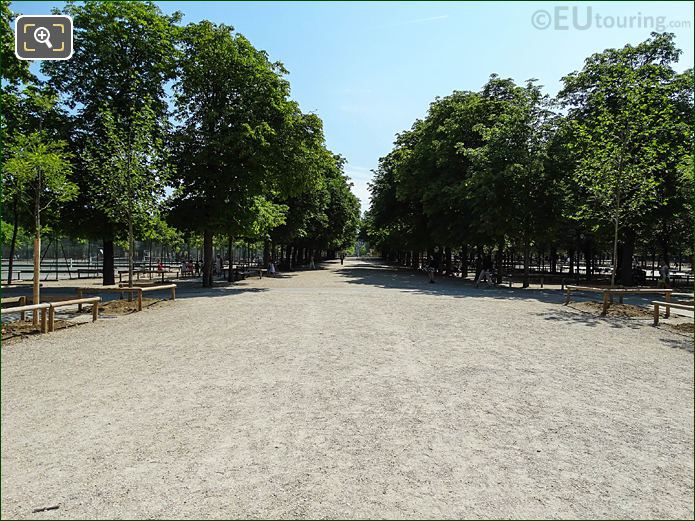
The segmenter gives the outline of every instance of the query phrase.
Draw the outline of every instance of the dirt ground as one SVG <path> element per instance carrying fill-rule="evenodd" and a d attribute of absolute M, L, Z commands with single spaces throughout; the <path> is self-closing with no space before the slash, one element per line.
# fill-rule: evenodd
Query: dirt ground
<path fill-rule="evenodd" d="M 2 345 L 2 518 L 664 518 L 693 518 L 693 336 L 649 323 L 649 319 L 603 318 L 574 306 L 564 307 L 559 292 L 480 288 L 454 280 L 427 284 L 424 276 L 349 259 L 343 267 L 336 261 L 321 269 L 241 282 L 231 287 L 177 292 L 177 302 Z"/>

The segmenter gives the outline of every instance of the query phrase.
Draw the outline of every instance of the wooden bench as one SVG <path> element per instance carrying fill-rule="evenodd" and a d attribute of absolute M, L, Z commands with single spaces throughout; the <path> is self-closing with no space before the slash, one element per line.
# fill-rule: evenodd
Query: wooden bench
<path fill-rule="evenodd" d="M 692 304 L 688 304 L 676 302 L 651 301 L 654 308 L 654 320 L 653 324 L 654 326 L 658 325 L 659 319 L 659 310 L 660 306 L 665 306 L 665 311 L 664 318 L 669 318 L 670 314 L 670 308 L 680 309 L 694 312 L 695 308 Z"/>
<path fill-rule="evenodd" d="M 266 268 L 244 268 L 246 269 L 238 270 L 238 273 L 244 277 L 254 274 L 258 274 L 259 278 L 262 279 L 263 275 L 264 272 L 268 272 Z"/>
<path fill-rule="evenodd" d="M 149 279 L 152 279 L 152 274 L 161 274 L 163 283 L 165 274 L 170 273 L 176 273 L 177 279 L 181 270 L 175 269 L 177 270 L 134 270 L 133 273 L 134 277 L 138 280 L 140 280 L 140 275 L 149 275 Z M 129 271 L 127 270 L 118 270 L 119 283 L 123 283 L 123 275 L 128 275 Z"/>
<path fill-rule="evenodd" d="M 84 293 L 105 292 L 130 293 L 131 301 L 133 292 L 137 295 L 137 311 L 142 311 L 142 296 L 143 292 L 157 291 L 167 289 L 171 289 L 172 300 L 175 300 L 175 296 L 176 284 L 169 284 L 167 285 L 157 285 L 142 287 L 143 286 L 121 287 L 93 287 L 77 288 L 78 299 L 82 298 Z M 78 304 L 78 311 L 81 311 L 81 304 Z"/>
<path fill-rule="evenodd" d="M 96 321 L 98 318 L 98 304 L 102 301 L 101 297 L 89 297 L 85 298 L 81 298 L 64 301 L 52 302 L 50 304 L 48 320 L 48 332 L 51 332 L 55 331 L 55 308 L 73 305 L 78 305 L 78 309 L 80 312 L 83 304 L 92 303 L 92 322 Z"/>
<path fill-rule="evenodd" d="M 37 304 L 25 305 L 20 306 L 12 307 L 3 310 L 3 313 L 21 313 L 23 318 L 26 311 L 31 311 L 35 313 L 40 310 L 41 331 L 45 333 L 48 332 L 47 319 L 47 311 L 50 307 L 50 303 L 41 303 Z"/>
<path fill-rule="evenodd" d="M 672 289 L 637 288 L 603 288 L 579 286 L 568 285 L 565 290 L 566 296 L 564 305 L 568 305 L 571 299 L 571 293 L 574 291 L 602 293 L 603 297 L 603 306 L 601 315 L 605 316 L 614 295 L 619 296 L 619 302 L 623 303 L 623 296 L 627 294 L 658 294 L 663 295 L 666 301 L 670 301 Z"/>
<path fill-rule="evenodd" d="M 85 273 L 89 275 L 90 274 L 96 274 L 98 278 L 102 273 L 102 269 L 100 268 L 78 268 L 77 271 L 77 277 L 78 279 L 82 278 L 81 274 Z"/>

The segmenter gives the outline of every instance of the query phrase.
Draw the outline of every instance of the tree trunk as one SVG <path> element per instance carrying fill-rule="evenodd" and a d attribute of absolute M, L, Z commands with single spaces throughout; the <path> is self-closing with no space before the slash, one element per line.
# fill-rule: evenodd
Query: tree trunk
<path fill-rule="evenodd" d="M 133 260 L 134 250 L 134 234 L 133 230 L 132 213 L 128 218 L 128 282 L 129 287 L 133 287 L 133 278 L 134 264 Z"/>
<path fill-rule="evenodd" d="M 461 248 L 461 275 L 462 279 L 466 279 L 468 270 L 468 251 L 467 246 L 465 243 Z"/>
<path fill-rule="evenodd" d="M 621 284 L 625 286 L 630 286 L 633 284 L 632 275 L 632 263 L 634 254 L 635 236 L 634 231 L 625 227 L 623 235 L 623 241 L 621 247 L 621 262 L 619 267 Z"/>
<path fill-rule="evenodd" d="M 35 196 L 34 221 L 35 219 L 34 260 L 33 297 L 33 304 L 37 304 L 40 303 L 40 270 L 41 254 L 40 233 L 41 229 L 40 222 L 40 205 L 41 183 L 41 172 L 39 171 L 37 182 L 37 188 Z M 39 319 L 39 310 L 34 310 L 33 315 L 33 325 L 38 325 Z"/>
<path fill-rule="evenodd" d="M 504 240 L 500 240 L 498 244 L 497 254 L 496 259 L 496 283 L 501 285 L 502 281 L 503 263 L 504 244 Z"/>
<path fill-rule="evenodd" d="M 263 266 L 266 267 L 269 265 L 270 259 L 270 243 L 269 239 L 264 241 L 263 260 Z"/>
<path fill-rule="evenodd" d="M 11 241 L 10 246 L 8 268 L 8 285 L 12 283 L 13 268 L 15 253 L 17 233 L 18 233 L 18 222 L 19 218 L 18 213 L 17 202 L 15 198 L 14 205 L 13 228 Z"/>
<path fill-rule="evenodd" d="M 523 256 L 524 270 L 523 283 L 523 287 L 525 288 L 529 287 L 530 283 L 530 248 L 529 244 L 528 239 L 524 239 Z"/>
<path fill-rule="evenodd" d="M 205 230 L 203 234 L 203 268 L 202 283 L 203 287 L 213 287 L 213 233 L 209 230 Z"/>
<path fill-rule="evenodd" d="M 233 259 L 233 238 L 230 234 L 228 237 L 228 248 L 227 255 L 229 264 L 228 275 L 228 282 L 234 282 Z"/>
<path fill-rule="evenodd" d="M 619 222 L 616 218 L 614 221 L 614 230 L 613 253 L 612 266 L 611 283 L 611 287 L 615 287 L 615 281 L 617 272 L 618 260 L 617 262 L 618 246 L 618 240 Z"/>
<path fill-rule="evenodd" d="M 103 239 L 102 280 L 102 284 L 105 286 L 115 284 L 114 267 L 114 243 L 113 239 Z"/>
<path fill-rule="evenodd" d="M 593 254 L 591 241 L 588 238 L 585 242 L 584 254 L 585 254 L 586 278 L 587 282 L 591 280 L 593 274 L 592 271 Z"/>
<path fill-rule="evenodd" d="M 550 257 L 550 272 L 553 274 L 557 273 L 557 250 L 555 246 L 551 246 Z"/>

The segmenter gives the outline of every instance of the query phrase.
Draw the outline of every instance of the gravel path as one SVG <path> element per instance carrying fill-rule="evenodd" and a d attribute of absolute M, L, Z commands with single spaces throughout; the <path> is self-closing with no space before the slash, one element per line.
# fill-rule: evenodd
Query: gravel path
<path fill-rule="evenodd" d="M 354 518 L 377 517 L 400 518 L 693 518 L 693 339 L 637 320 L 603 319 L 562 306 L 559 293 L 474 288 L 457 280 L 428 285 L 422 276 L 349 259 L 312 272 L 301 272 L 274 279 L 254 279 L 204 295 L 193 293 L 144 311 L 21 341 L 2 347 L 2 518 Z M 58 509 L 32 514 L 33 509 L 57 505 Z"/>

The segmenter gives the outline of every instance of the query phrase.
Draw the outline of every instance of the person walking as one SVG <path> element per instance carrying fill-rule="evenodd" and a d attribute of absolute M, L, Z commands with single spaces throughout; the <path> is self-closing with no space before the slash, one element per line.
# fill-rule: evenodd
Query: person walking
<path fill-rule="evenodd" d="M 346 255 L 344 251 L 341 251 L 340 254 L 340 260 L 342 266 L 344 264 L 344 260 Z"/>
<path fill-rule="evenodd" d="M 668 263 L 665 261 L 659 269 L 660 275 L 660 285 L 665 288 L 668 288 L 670 284 L 670 268 Z"/>
<path fill-rule="evenodd" d="M 428 258 L 428 262 L 426 268 L 430 284 L 431 283 L 435 283 L 434 277 L 435 271 L 435 260 L 433 256 L 429 254 Z"/>
<path fill-rule="evenodd" d="M 492 269 L 491 271 L 492 262 L 490 257 L 487 256 L 483 258 L 483 264 L 482 269 L 475 283 L 476 287 L 478 287 L 480 282 L 484 281 L 490 286 L 492 282 Z"/>
<path fill-rule="evenodd" d="M 222 276 L 223 272 L 223 260 L 221 256 L 217 254 L 216 265 L 216 271 L 218 276 Z"/>

